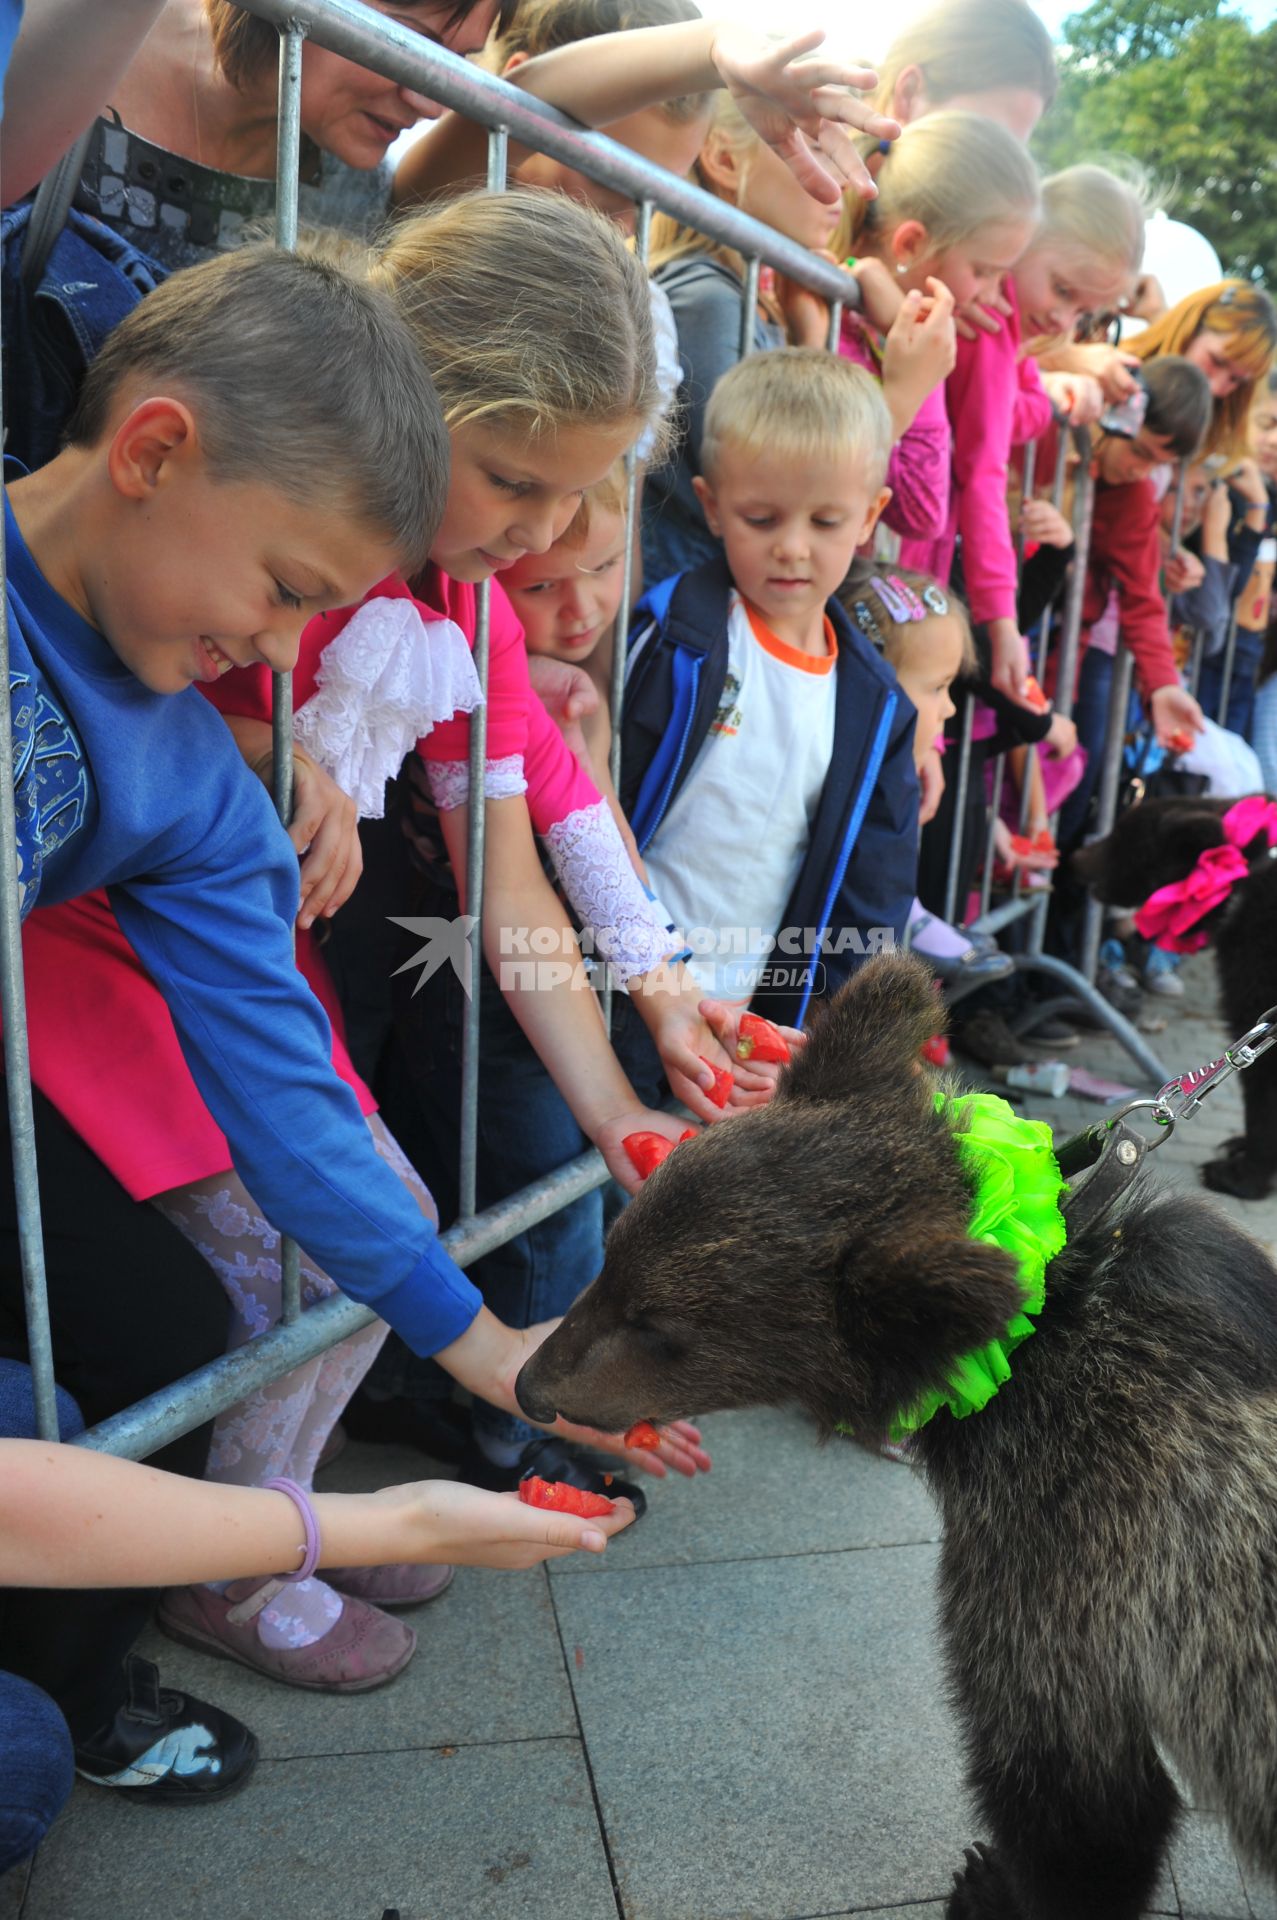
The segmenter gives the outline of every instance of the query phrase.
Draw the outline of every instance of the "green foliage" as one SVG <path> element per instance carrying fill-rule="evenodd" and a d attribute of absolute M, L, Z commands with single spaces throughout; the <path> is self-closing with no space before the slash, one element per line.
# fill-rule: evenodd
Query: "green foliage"
<path fill-rule="evenodd" d="M 1168 210 L 1209 237 L 1229 272 L 1257 279 L 1277 279 L 1277 59 L 1277 20 L 1256 31 L 1241 17 L 1221 11 L 1220 0 L 1099 0 L 1066 22 L 1060 94 L 1034 142 L 1038 156 L 1048 171 L 1081 160 L 1125 153 L 1145 166 L 1168 198 Z"/>

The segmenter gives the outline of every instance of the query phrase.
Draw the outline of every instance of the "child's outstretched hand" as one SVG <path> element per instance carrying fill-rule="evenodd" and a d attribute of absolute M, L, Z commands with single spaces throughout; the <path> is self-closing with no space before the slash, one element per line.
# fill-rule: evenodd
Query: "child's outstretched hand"
<path fill-rule="evenodd" d="M 1047 499 L 1031 498 L 1023 503 L 1021 518 L 1021 529 L 1026 540 L 1063 549 L 1071 545 L 1074 538 L 1072 527 L 1066 517 Z"/>
<path fill-rule="evenodd" d="M 1098 380 L 1086 373 L 1056 372 L 1046 371 L 1041 374 L 1042 383 L 1059 415 L 1070 425 L 1077 427 L 1090 425 L 1098 421 L 1105 408 L 1104 394 Z"/>
<path fill-rule="evenodd" d="M 703 1014 L 702 989 L 682 963 L 665 962 L 629 986 L 631 1001 L 646 1025 L 662 1061 L 672 1094 L 708 1125 L 720 1118 L 727 1098 L 716 1097 L 723 1086 L 723 1076 L 733 1074 L 731 1050 L 724 1047 Z"/>
<path fill-rule="evenodd" d="M 420 1560 L 507 1570 L 526 1569 L 575 1551 L 603 1553 L 609 1539 L 633 1522 L 634 1510 L 630 1500 L 619 1498 L 612 1514 L 586 1520 L 570 1514 L 546 1511 L 521 1503 L 516 1494 L 496 1494 L 457 1482 L 432 1480 L 391 1488 L 363 1498 L 386 1505 L 408 1505 L 407 1525 L 421 1536 Z"/>
<path fill-rule="evenodd" d="M 1185 751 L 1181 735 L 1188 734 L 1190 747 L 1197 734 L 1204 732 L 1205 722 L 1202 710 L 1196 699 L 1184 688 L 1172 683 L 1154 690 L 1148 702 L 1158 744 L 1164 748 Z"/>
<path fill-rule="evenodd" d="M 911 292 L 906 297 L 886 337 L 883 365 L 884 388 L 888 383 L 907 389 L 917 411 L 929 394 L 947 378 L 956 361 L 957 340 L 954 297 L 946 285 L 936 278 L 927 278 L 927 293 Z"/>
<path fill-rule="evenodd" d="M 602 1154 L 612 1177 L 630 1194 L 636 1193 L 642 1183 L 642 1178 L 623 1142 L 632 1135 L 645 1133 L 658 1135 L 676 1147 L 688 1129 L 686 1120 L 660 1109 L 651 1109 L 638 1104 L 604 1122 L 595 1136 L 594 1143 Z M 722 1116 L 715 1110 L 715 1118 Z"/>
<path fill-rule="evenodd" d="M 762 1061 L 753 1054 L 743 1060 L 738 1053 L 741 1016 L 748 1011 L 747 1007 L 707 998 L 700 1001 L 700 1012 L 714 1032 L 722 1048 L 730 1056 L 733 1084 L 729 1104 L 730 1110 L 766 1105 L 774 1094 L 784 1062 Z M 806 1035 L 797 1029 L 782 1026 L 778 1030 L 792 1055 L 806 1044 Z"/>
<path fill-rule="evenodd" d="M 858 96 L 878 85 L 874 71 L 815 56 L 827 36 L 818 28 L 780 43 L 732 24 L 716 33 L 711 57 L 737 106 L 762 140 L 784 160 L 806 191 L 819 201 L 833 206 L 846 186 L 865 198 L 876 198 L 876 188 L 855 143 L 854 134 L 864 131 L 877 139 L 895 139 L 901 131 L 899 123 L 883 115 Z"/>

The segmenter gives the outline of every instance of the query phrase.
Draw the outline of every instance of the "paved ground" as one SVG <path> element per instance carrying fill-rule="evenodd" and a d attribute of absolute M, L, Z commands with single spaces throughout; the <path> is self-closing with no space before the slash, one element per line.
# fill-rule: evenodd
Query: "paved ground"
<path fill-rule="evenodd" d="M 259 1733 L 264 1757 L 249 1788 L 224 1807 L 175 1814 L 82 1786 L 31 1870 L 0 1879 L 1 1920 L 377 1920 L 392 1907 L 406 1920 L 729 1920 L 938 1920 L 953 1869 L 974 1832 L 939 1678 L 932 1606 L 937 1526 L 932 1504 L 908 1468 L 836 1444 L 816 1451 L 797 1419 L 765 1412 L 707 1422 L 716 1468 L 704 1484 L 656 1490 L 644 1523 L 597 1564 L 510 1577 L 463 1571 L 441 1601 L 415 1616 L 421 1650 L 398 1684 L 358 1701 L 304 1696 L 155 1639 L 166 1676 L 239 1712 Z M 1226 1838 L 1207 1813 L 1192 1813 L 1154 1911 L 1222 1920 L 1277 1920 L 1277 1892 L 1245 1885 Z M 1229 1087 L 1157 1155 L 1164 1176 L 1190 1183 L 1210 1147 L 1239 1124 L 1237 1091 Z M 1183 1068 L 1217 1054 L 1223 1033 L 1209 1013 L 1176 1009 L 1158 1044 L 1167 1062 Z M 370 1486 L 420 1473 L 420 1458 L 352 1445 L 329 1475 L 329 1485 Z M 1103 1110 L 1069 1098 L 1032 1104 L 1065 1134 Z M 1098 1039 L 1082 1055 L 1093 1070 L 1129 1080 L 1126 1057 Z M 1277 1239 L 1277 1200 L 1235 1211 L 1263 1240 Z M 1209 963 L 1193 963 L 1188 1009 L 1214 1003 Z"/>

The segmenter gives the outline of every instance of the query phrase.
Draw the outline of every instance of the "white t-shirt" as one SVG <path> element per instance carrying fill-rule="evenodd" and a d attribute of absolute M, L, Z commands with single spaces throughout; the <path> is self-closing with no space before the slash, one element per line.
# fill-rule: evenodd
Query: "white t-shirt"
<path fill-rule="evenodd" d="M 837 653 L 833 626 L 826 620 L 827 653 L 822 659 L 798 651 L 777 638 L 734 591 L 728 614 L 729 663 L 720 705 L 693 766 L 645 852 L 650 882 L 694 955 L 688 965 L 705 991 L 730 1000 L 747 1001 L 768 958 L 808 847 L 833 750 Z"/>

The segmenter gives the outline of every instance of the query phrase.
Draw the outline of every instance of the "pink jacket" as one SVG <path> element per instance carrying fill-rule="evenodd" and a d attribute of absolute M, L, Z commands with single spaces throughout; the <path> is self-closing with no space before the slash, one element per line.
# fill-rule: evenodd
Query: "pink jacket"
<path fill-rule="evenodd" d="M 939 539 L 947 526 L 950 497 L 951 437 L 943 384 L 928 394 L 909 428 L 892 449 L 886 480 L 893 493 L 883 517 L 884 524 L 905 538 L 929 542 Z M 838 352 L 882 381 L 882 361 L 859 315 L 847 314 L 844 318 Z"/>
<path fill-rule="evenodd" d="M 1053 413 L 1034 360 L 1020 354 L 1020 320 L 1013 284 L 1008 280 L 1004 290 L 1013 310 L 994 333 L 978 331 L 975 340 L 959 339 L 956 365 L 945 384 L 945 399 L 953 437 L 953 488 L 947 526 L 938 541 L 907 540 L 902 544 L 901 561 L 948 581 L 958 532 L 962 534 L 965 589 L 973 620 L 1016 619 L 1016 559 L 1007 501 L 1011 450 L 1047 430 Z"/>

